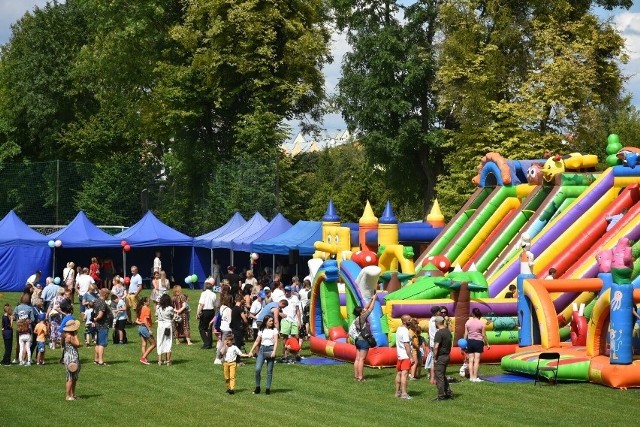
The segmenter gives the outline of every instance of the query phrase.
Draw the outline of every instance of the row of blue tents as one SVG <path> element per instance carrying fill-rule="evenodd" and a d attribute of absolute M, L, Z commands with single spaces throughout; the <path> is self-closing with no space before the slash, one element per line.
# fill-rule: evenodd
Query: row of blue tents
<path fill-rule="evenodd" d="M 126 270 L 126 266 L 137 265 L 143 277 L 149 275 L 156 251 L 160 251 L 164 269 L 178 281 L 180 277 L 196 274 L 201 282 L 211 273 L 214 258 L 220 259 L 223 266 L 232 261 L 234 252 L 241 252 L 277 255 L 288 255 L 293 252 L 309 257 L 314 251 L 313 243 L 322 239 L 321 223 L 314 221 L 298 221 L 294 226 L 280 213 L 269 222 L 258 213 L 247 221 L 239 213 L 235 213 L 222 227 L 195 238 L 186 235 L 164 224 L 149 210 L 141 220 L 129 228 L 113 236 L 105 232 L 91 222 L 84 212 L 80 212 L 67 226 L 49 235 L 44 235 L 32 229 L 22 221 L 14 211 L 10 211 L 0 222 L 0 291 L 17 291 L 23 288 L 27 277 L 37 270 L 42 271 L 43 275 L 61 276 L 67 261 L 74 261 L 76 265 L 88 266 L 91 257 L 111 258 L 118 264 L 121 257 L 120 270 Z M 121 244 L 124 240 L 132 249 L 124 254 Z M 62 242 L 60 247 L 48 247 L 51 240 Z M 239 265 L 248 264 L 248 257 Z"/>

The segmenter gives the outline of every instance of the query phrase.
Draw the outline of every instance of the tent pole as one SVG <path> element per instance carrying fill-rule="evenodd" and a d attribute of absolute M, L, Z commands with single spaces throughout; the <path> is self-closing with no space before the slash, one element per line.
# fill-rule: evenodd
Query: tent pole
<path fill-rule="evenodd" d="M 272 254 L 272 282 L 275 278 L 275 254 Z"/>
<path fill-rule="evenodd" d="M 52 273 L 52 277 L 56 278 L 55 277 L 55 273 L 56 257 L 56 251 L 54 246 L 53 252 L 53 256 Z"/>
<path fill-rule="evenodd" d="M 213 277 L 214 263 L 214 256 L 213 249 L 210 249 L 210 277 Z"/>
<path fill-rule="evenodd" d="M 230 251 L 230 265 L 234 266 L 234 252 L 231 248 Z"/>
<path fill-rule="evenodd" d="M 123 248 L 122 252 L 123 262 L 123 274 L 126 278 L 127 276 L 127 272 L 126 255 L 126 250 L 125 252 Z"/>

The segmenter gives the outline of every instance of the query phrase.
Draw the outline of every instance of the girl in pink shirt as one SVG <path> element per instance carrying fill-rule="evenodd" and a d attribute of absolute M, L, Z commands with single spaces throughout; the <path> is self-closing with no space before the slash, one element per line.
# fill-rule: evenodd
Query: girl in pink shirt
<path fill-rule="evenodd" d="M 465 332 L 464 337 L 467 341 L 467 352 L 469 359 L 469 366 L 470 382 L 481 382 L 482 380 L 478 376 L 479 365 L 481 356 L 485 345 L 490 349 L 487 339 L 485 327 L 485 323 L 481 319 L 482 314 L 478 308 L 473 308 L 472 313 L 473 317 L 468 320 L 465 325 Z"/>

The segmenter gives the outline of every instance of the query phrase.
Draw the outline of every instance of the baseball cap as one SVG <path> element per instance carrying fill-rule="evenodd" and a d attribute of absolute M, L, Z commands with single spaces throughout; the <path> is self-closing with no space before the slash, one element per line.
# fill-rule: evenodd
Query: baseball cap
<path fill-rule="evenodd" d="M 284 289 L 286 291 L 291 291 L 291 286 L 285 286 Z"/>
<path fill-rule="evenodd" d="M 270 292 L 271 290 L 268 286 L 266 287 L 264 287 L 263 290 L 265 292 Z"/>
<path fill-rule="evenodd" d="M 258 294 L 258 295 L 260 298 L 264 298 L 266 297 L 266 293 L 264 291 L 260 291 Z"/>
<path fill-rule="evenodd" d="M 44 313 L 39 313 L 38 318 L 39 321 L 42 321 L 46 319 L 46 314 Z"/>

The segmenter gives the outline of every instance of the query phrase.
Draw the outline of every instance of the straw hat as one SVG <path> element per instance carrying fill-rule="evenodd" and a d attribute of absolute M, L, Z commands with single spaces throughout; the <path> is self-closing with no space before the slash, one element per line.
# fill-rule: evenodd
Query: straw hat
<path fill-rule="evenodd" d="M 80 325 L 80 322 L 77 320 L 68 320 L 64 328 L 64 331 L 67 332 L 73 332 L 78 330 Z"/>

